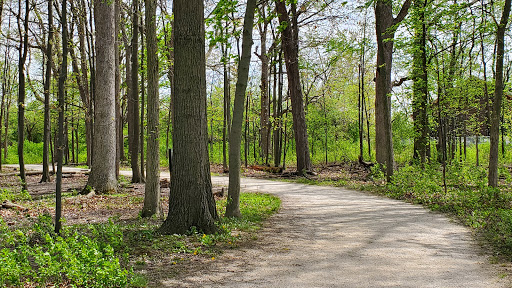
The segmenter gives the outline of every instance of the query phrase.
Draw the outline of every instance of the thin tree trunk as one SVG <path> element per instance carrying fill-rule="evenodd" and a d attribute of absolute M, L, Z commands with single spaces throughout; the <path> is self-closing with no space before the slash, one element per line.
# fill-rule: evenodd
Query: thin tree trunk
<path fill-rule="evenodd" d="M 245 96 L 248 79 L 250 65 L 252 41 L 252 35 L 254 16 L 256 5 L 256 0 L 248 0 L 247 3 L 244 21 L 242 47 L 242 55 L 239 63 L 237 80 L 234 103 L 233 115 L 233 119 L 229 141 L 230 145 L 229 152 L 229 165 L 230 169 L 229 174 L 228 198 L 226 208 L 226 217 L 241 217 L 240 208 L 240 158 L 241 136 L 243 117 Z"/>
<path fill-rule="evenodd" d="M 116 133 L 116 157 L 115 166 L 116 178 L 119 178 L 119 172 L 121 156 L 121 153 L 123 153 L 123 136 L 121 115 L 120 98 L 120 94 L 121 90 L 120 87 L 121 83 L 120 64 L 120 47 L 119 43 L 120 41 L 119 37 L 120 25 L 120 0 L 116 0 L 111 4 L 114 5 L 114 19 L 115 27 L 114 29 L 115 45 L 115 107 Z"/>
<path fill-rule="evenodd" d="M 25 105 L 25 97 L 26 93 L 25 86 L 25 64 L 28 52 L 28 35 L 29 13 L 29 0 L 25 0 L 25 17 L 23 22 L 24 27 L 22 31 L 21 26 L 20 19 L 18 19 L 18 28 L 20 35 L 19 60 L 18 72 L 19 74 L 18 99 L 18 143 L 17 147 L 20 171 L 20 176 L 22 183 L 22 189 L 27 190 L 24 160 L 24 133 L 25 129 L 24 125 Z M 21 15 L 21 0 L 17 1 L 19 6 L 18 15 Z"/>
<path fill-rule="evenodd" d="M 260 42 L 261 48 L 260 55 L 258 55 L 261 62 L 261 81 L 260 88 L 261 92 L 260 103 L 260 136 L 261 140 L 260 145 L 260 153 L 263 160 L 267 159 L 269 153 L 268 136 L 270 120 L 269 105 L 268 81 L 269 77 L 269 59 L 267 55 L 267 46 L 266 44 L 267 40 L 268 22 L 265 11 L 266 7 L 266 2 L 262 2 L 261 6 L 258 11 L 263 22 L 257 24 L 260 37 Z"/>
<path fill-rule="evenodd" d="M 229 130 L 230 120 L 229 122 L 231 112 L 230 109 L 230 75 L 228 63 L 228 49 L 226 43 L 222 43 L 223 63 L 223 91 L 224 95 L 223 100 L 223 111 L 224 115 L 223 120 L 222 139 L 223 167 L 223 171 L 225 174 L 229 170 L 227 160 L 228 139 L 229 135 L 230 129 Z"/>
<path fill-rule="evenodd" d="M 57 160 L 58 164 L 57 168 L 56 189 L 56 198 L 55 231 L 58 235 L 60 233 L 61 223 L 60 221 L 62 209 L 62 175 L 64 142 L 64 118 L 65 110 L 64 112 L 65 104 L 65 84 L 67 76 L 67 60 L 68 48 L 67 15 L 67 11 L 66 0 L 63 0 L 61 12 L 62 38 L 62 44 L 63 48 L 62 53 L 62 60 L 60 70 L 58 85 L 58 100 L 59 110 L 58 133 L 57 156 Z"/>
<path fill-rule="evenodd" d="M 277 109 L 274 104 L 276 111 L 275 116 L 276 127 L 274 131 L 274 166 L 279 167 L 281 163 L 282 147 L 282 137 L 283 131 L 282 127 L 283 123 L 282 103 L 283 99 L 282 95 L 283 85 L 282 55 L 282 51 L 280 48 L 279 52 L 278 63 L 277 88 Z"/>
<path fill-rule="evenodd" d="M 141 102 L 140 107 L 141 105 L 140 128 L 140 153 L 141 179 L 144 183 L 145 179 L 145 171 L 144 150 L 144 134 L 145 104 L 145 70 L 144 61 L 145 57 L 144 53 L 145 49 L 145 45 L 143 29 L 144 25 L 143 23 L 143 19 L 141 19 L 140 27 L 141 35 L 141 53 L 140 57 L 141 65 Z"/>
<path fill-rule="evenodd" d="M 139 41 L 139 0 L 133 0 L 132 4 L 133 8 L 132 15 L 132 35 L 130 51 L 131 59 L 127 59 L 127 62 L 131 61 L 131 66 L 129 71 L 127 70 L 127 77 L 130 71 L 130 78 L 128 90 L 128 138 L 130 154 L 130 161 L 132 172 L 132 183 L 139 183 L 143 181 L 141 173 L 141 168 L 139 165 L 140 135 L 139 104 L 139 80 L 138 78 L 139 72 L 138 51 Z"/>
<path fill-rule="evenodd" d="M 53 47 L 53 0 L 48 0 L 48 27 L 49 31 L 48 35 L 46 51 L 46 68 L 45 72 L 44 95 L 44 121 L 43 156 L 43 170 L 42 177 L 40 182 L 47 182 L 51 181 L 49 173 L 49 157 L 50 127 L 50 87 L 52 74 L 51 71 L 52 67 Z M 3 100 L 2 103 L 3 106 Z"/>

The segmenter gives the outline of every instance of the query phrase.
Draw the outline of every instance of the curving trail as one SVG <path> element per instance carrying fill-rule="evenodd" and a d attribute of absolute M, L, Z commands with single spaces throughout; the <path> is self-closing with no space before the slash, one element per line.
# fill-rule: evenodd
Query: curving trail
<path fill-rule="evenodd" d="M 295 184 L 246 178 L 242 180 L 242 188 L 247 191 L 269 192 L 282 198 L 282 209 L 263 230 L 255 246 L 227 252 L 202 270 L 177 279 L 170 279 L 160 284 L 167 287 L 413 287 L 451 287 L 472 288 L 511 287 L 507 280 L 499 277 L 486 257 L 482 256 L 468 229 L 452 222 L 442 215 L 426 210 L 422 207 L 346 189 Z M 211 177 L 214 184 L 227 185 L 228 181 L 226 177 Z"/>
<path fill-rule="evenodd" d="M 468 229 L 451 221 L 441 214 L 431 212 L 421 207 L 369 194 L 340 188 L 313 186 L 256 179 L 242 178 L 242 189 L 246 191 L 271 193 L 281 197 L 283 207 L 258 234 L 258 239 L 252 246 L 228 251 L 206 264 L 175 278 L 170 278 L 157 283 L 155 287 L 409 287 L 477 288 L 512 287 L 509 279 L 498 276 L 498 271 L 481 252 Z M 228 186 L 228 177 L 212 177 L 212 182 L 217 185 Z M 36 170 L 41 168 L 34 165 L 27 165 L 27 169 Z M 123 175 L 130 176 L 128 171 L 122 171 Z"/>

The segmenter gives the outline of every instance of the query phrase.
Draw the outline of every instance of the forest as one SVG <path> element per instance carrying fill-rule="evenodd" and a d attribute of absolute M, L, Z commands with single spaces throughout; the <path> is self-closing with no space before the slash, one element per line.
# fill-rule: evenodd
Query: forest
<path fill-rule="evenodd" d="M 78 1 L 56 0 L 0 1 L 0 75 L 1 91 L 0 114 L 0 172 L 18 163 L 19 196 L 1 196 L 9 204 L 30 192 L 27 164 L 43 164 L 37 181 L 53 185 L 55 209 L 38 230 L 43 237 L 53 220 L 55 233 L 73 233 L 61 226 L 62 202 L 66 200 L 65 166 L 91 169 L 76 194 L 91 195 L 115 195 L 126 186 L 144 187 L 139 215 L 142 219 L 162 214 L 161 174 L 171 172 L 168 216 L 150 229 L 165 235 L 199 233 L 197 237 L 219 237 L 219 217 L 244 218 L 240 178 L 254 169 L 284 176 L 300 181 L 370 190 L 454 214 L 469 226 L 493 233 L 492 242 L 512 255 L 512 189 L 512 142 L 511 31 L 509 18 L 512 1 L 400 0 L 337 1 L 333 0 L 205 0 L 152 0 Z M 230 177 L 223 211 L 217 209 L 211 171 Z M 354 169 L 364 170 L 365 184 L 338 176 L 327 179 L 318 176 L 325 170 Z M 16 285 L 14 278 L 0 278 L 0 283 Z M 109 247 L 97 248 L 114 257 Z M 275 203 L 265 215 L 276 211 Z M 43 280 L 58 283 L 52 276 Z"/>

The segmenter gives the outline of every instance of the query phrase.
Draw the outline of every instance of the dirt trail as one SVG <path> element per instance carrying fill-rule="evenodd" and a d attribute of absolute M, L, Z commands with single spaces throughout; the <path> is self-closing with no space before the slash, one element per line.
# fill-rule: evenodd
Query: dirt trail
<path fill-rule="evenodd" d="M 203 270 L 195 272 L 182 278 L 170 279 L 160 284 L 166 287 L 465 287 L 511 287 L 507 279 L 500 279 L 486 257 L 480 255 L 479 247 L 473 240 L 469 230 L 436 213 L 429 212 L 421 207 L 345 189 L 313 186 L 253 179 L 242 179 L 242 188 L 247 191 L 269 192 L 282 198 L 282 209 L 263 230 L 253 248 L 228 251 Z M 215 184 L 227 185 L 227 177 L 212 177 Z"/>
<path fill-rule="evenodd" d="M 273 193 L 282 199 L 282 208 L 258 235 L 258 239 L 251 247 L 231 250 L 219 255 L 216 260 L 175 278 L 160 281 L 156 287 L 449 287 L 486 287 L 512 287 L 508 278 L 499 277 L 497 270 L 481 252 L 468 229 L 451 221 L 442 215 L 426 210 L 422 207 L 346 189 L 314 186 L 244 178 L 242 182 L 242 189 L 247 191 Z M 211 177 L 214 184 L 227 186 L 227 177 Z"/>

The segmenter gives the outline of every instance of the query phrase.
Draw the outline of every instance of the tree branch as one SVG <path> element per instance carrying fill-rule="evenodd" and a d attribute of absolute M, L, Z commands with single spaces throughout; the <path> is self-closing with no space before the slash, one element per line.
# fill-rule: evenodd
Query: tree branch
<path fill-rule="evenodd" d="M 406 0 L 402 6 L 400 11 L 398 15 L 393 19 L 393 26 L 397 25 L 398 24 L 403 21 L 403 19 L 407 16 L 409 8 L 410 8 L 412 0 Z"/>

